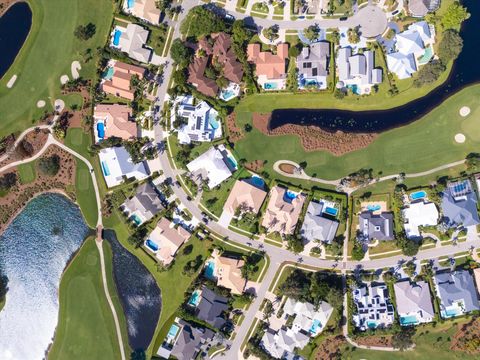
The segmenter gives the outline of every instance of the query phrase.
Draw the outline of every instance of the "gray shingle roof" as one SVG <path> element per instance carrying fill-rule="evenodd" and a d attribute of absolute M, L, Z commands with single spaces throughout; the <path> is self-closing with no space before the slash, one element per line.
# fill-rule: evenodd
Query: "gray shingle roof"
<path fill-rule="evenodd" d="M 330 56 L 330 43 L 325 41 L 321 41 L 310 45 L 311 46 L 304 47 L 301 53 L 297 58 L 297 66 L 300 74 L 304 74 L 305 77 L 322 76 L 328 76 L 328 59 Z"/>
<path fill-rule="evenodd" d="M 146 182 L 138 187 L 135 196 L 125 202 L 124 205 L 127 208 L 132 212 L 137 210 L 141 212 L 147 221 L 151 219 L 154 215 L 163 210 L 164 208 L 158 195 L 154 187 L 150 182 Z"/>
<path fill-rule="evenodd" d="M 214 336 L 214 332 L 210 329 L 195 327 L 191 325 L 183 320 L 181 320 L 177 323 L 183 327 L 172 350 L 171 355 L 180 360 L 190 360 L 196 358 L 196 357 L 200 351 L 203 344 L 212 340 Z"/>
<path fill-rule="evenodd" d="M 461 270 L 462 271 L 446 272 L 437 273 L 434 277 L 437 291 L 441 301 L 440 307 L 443 309 L 451 305 L 458 300 L 464 300 L 465 307 L 465 311 L 468 312 L 475 310 L 480 310 L 479 302 L 476 289 L 474 283 L 473 278 L 469 271 Z"/>
<path fill-rule="evenodd" d="M 452 227 L 460 225 L 469 226 L 479 224 L 480 222 L 477 210 L 477 198 L 475 192 L 471 191 L 461 197 L 455 198 L 448 186 L 443 193 L 441 205 L 445 222 Z"/>
<path fill-rule="evenodd" d="M 394 240 L 393 231 L 393 214 L 391 213 L 384 212 L 378 215 L 373 215 L 370 211 L 364 212 L 359 215 L 359 224 L 361 233 L 370 240 L 374 239 L 381 240 Z"/>
<path fill-rule="evenodd" d="M 216 293 L 204 286 L 202 289 L 201 299 L 196 309 L 196 316 L 201 320 L 205 321 L 216 328 L 220 329 L 224 325 L 226 321 L 221 317 L 222 313 L 228 310 L 228 299 L 222 296 L 216 294 Z"/>
<path fill-rule="evenodd" d="M 394 289 L 396 300 L 398 313 L 403 314 L 421 311 L 423 317 L 434 317 L 434 312 L 428 283 L 424 281 L 420 281 L 416 283 L 411 283 L 407 279 L 407 281 L 398 282 L 394 284 Z"/>
<path fill-rule="evenodd" d="M 320 240 L 329 243 L 331 243 L 334 238 L 339 225 L 337 221 L 330 220 L 321 216 L 322 212 L 323 205 L 317 202 L 311 201 L 308 206 L 307 210 L 301 230 L 301 234 L 304 239 L 308 241 Z"/>

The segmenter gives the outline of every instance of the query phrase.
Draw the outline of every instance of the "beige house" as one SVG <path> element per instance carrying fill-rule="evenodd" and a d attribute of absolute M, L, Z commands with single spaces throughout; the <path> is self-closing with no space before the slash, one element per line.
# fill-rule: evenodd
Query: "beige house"
<path fill-rule="evenodd" d="M 242 276 L 241 270 L 244 265 L 244 260 L 225 257 L 220 255 L 218 251 L 214 251 L 211 261 L 213 261 L 214 265 L 213 267 L 214 269 L 213 277 L 217 280 L 217 285 L 230 289 L 233 294 L 242 294 L 245 288 L 246 284 L 246 280 Z"/>
<path fill-rule="evenodd" d="M 97 128 L 99 123 L 103 123 L 104 132 L 103 137 L 99 136 L 98 131 L 95 134 L 96 142 L 105 139 L 112 137 L 116 137 L 125 140 L 131 140 L 137 138 L 137 125 L 135 121 L 131 121 L 132 117 L 132 110 L 128 105 L 112 104 L 100 104 L 95 106 L 93 117 L 96 128 Z"/>
<path fill-rule="evenodd" d="M 258 188 L 246 182 L 241 180 L 237 180 L 232 189 L 228 197 L 224 206 L 224 210 L 229 212 L 230 214 L 234 214 L 239 206 L 241 206 L 256 214 L 258 213 L 267 195 L 265 191 Z"/>
<path fill-rule="evenodd" d="M 129 10 L 134 16 L 142 19 L 150 23 L 154 24 L 158 24 L 160 19 L 161 11 L 156 6 L 156 0 L 135 0 L 133 7 Z"/>
<path fill-rule="evenodd" d="M 135 74 L 140 80 L 144 77 L 145 69 L 141 67 L 128 64 L 117 61 L 113 67 L 113 75 L 111 79 L 106 81 L 102 84 L 102 89 L 105 93 L 124 98 L 130 100 L 134 100 L 134 90 L 130 87 L 131 79 Z"/>
<path fill-rule="evenodd" d="M 154 251 L 157 258 L 165 265 L 170 264 L 173 260 L 176 253 L 183 243 L 189 239 L 190 233 L 180 226 L 175 227 L 174 224 L 165 218 L 162 218 L 157 225 L 148 238 L 149 243 L 146 247 L 152 250 L 152 245 L 157 247 L 157 251 Z"/>
<path fill-rule="evenodd" d="M 278 232 L 282 235 L 289 235 L 293 234 L 306 199 L 305 195 L 301 193 L 297 194 L 292 192 L 285 188 L 277 186 L 270 190 L 270 199 L 261 225 L 267 228 L 268 233 Z"/>

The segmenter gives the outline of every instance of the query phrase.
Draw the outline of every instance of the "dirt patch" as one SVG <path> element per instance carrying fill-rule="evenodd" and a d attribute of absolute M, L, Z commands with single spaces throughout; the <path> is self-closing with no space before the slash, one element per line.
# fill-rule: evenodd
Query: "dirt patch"
<path fill-rule="evenodd" d="M 290 174 L 294 174 L 296 169 L 296 167 L 294 165 L 285 163 L 281 163 L 279 166 L 279 169 L 284 172 Z"/>
<path fill-rule="evenodd" d="M 355 342 L 360 345 L 370 346 L 387 347 L 392 347 L 392 335 L 379 335 L 375 336 L 372 336 L 358 337 L 354 339 Z"/>
<path fill-rule="evenodd" d="M 480 354 L 480 318 L 477 318 L 467 323 L 462 325 L 458 325 L 458 328 L 452 340 L 450 348 L 455 351 L 460 351 L 465 352 L 471 355 L 476 355 Z"/>
<path fill-rule="evenodd" d="M 49 132 L 47 129 L 36 128 L 25 135 L 18 145 L 13 149 L 11 149 L 6 159 L 0 162 L 0 168 L 10 163 L 32 157 L 34 155 L 42 149 L 47 140 Z"/>
<path fill-rule="evenodd" d="M 13 172 L 17 173 L 17 183 L 4 196 L 0 197 L 0 233 L 2 233 L 9 224 L 24 207 L 35 195 L 46 192 L 61 192 L 68 195 L 72 200 L 76 200 L 74 189 L 75 183 L 75 177 L 76 161 L 74 156 L 54 145 L 50 145 L 41 157 L 49 157 L 55 154 L 60 157 L 60 168 L 58 172 L 55 176 L 49 176 L 43 174 L 37 170 L 35 179 L 32 183 L 24 184 L 20 183 L 19 175 L 16 168 L 10 169 L 0 175 L 4 175 Z"/>
<path fill-rule="evenodd" d="M 23 0 L 0 0 L 0 16 L 1 16 L 14 4 Z"/>
<path fill-rule="evenodd" d="M 378 134 L 365 134 L 347 133 L 339 131 L 335 132 L 326 131 L 316 126 L 305 126 L 290 124 L 284 125 L 273 130 L 269 129 L 269 122 L 271 114 L 267 114 L 253 113 L 253 126 L 268 136 L 295 135 L 299 136 L 303 147 L 305 151 L 313 151 L 324 150 L 329 152 L 336 156 L 338 156 L 367 147 L 377 138 Z"/>
<path fill-rule="evenodd" d="M 334 337 L 330 337 L 324 340 L 317 348 L 315 354 L 315 360 L 329 360 L 340 359 L 341 357 L 340 347 L 347 343 L 344 337 L 340 335 Z"/>
<path fill-rule="evenodd" d="M 259 172 L 263 171 L 264 165 L 264 160 L 255 160 L 244 164 L 244 167 L 248 170 L 258 173 L 261 173 Z"/>
<path fill-rule="evenodd" d="M 225 118 L 229 137 L 229 141 L 234 143 L 244 138 L 244 134 L 242 130 L 237 126 L 236 121 L 236 116 L 235 112 L 233 112 Z"/>
<path fill-rule="evenodd" d="M 82 97 L 82 109 L 72 109 L 69 113 L 74 116 L 69 117 L 69 127 L 80 128 L 84 128 L 84 130 L 88 130 L 89 126 L 83 121 L 86 116 L 90 115 L 91 107 L 90 95 L 89 92 L 88 87 L 90 84 L 90 80 L 84 85 L 80 86 L 71 88 L 66 88 L 62 90 L 62 94 L 79 93 Z"/>

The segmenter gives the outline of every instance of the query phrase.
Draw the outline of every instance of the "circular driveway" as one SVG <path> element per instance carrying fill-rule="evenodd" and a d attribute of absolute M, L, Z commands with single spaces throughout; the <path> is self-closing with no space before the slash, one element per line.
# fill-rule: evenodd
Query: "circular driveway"
<path fill-rule="evenodd" d="M 360 28 L 361 35 L 367 38 L 372 38 L 382 34 L 386 30 L 388 22 L 386 14 L 380 7 L 373 5 L 368 5 L 359 10 L 355 17 L 359 24 Z"/>

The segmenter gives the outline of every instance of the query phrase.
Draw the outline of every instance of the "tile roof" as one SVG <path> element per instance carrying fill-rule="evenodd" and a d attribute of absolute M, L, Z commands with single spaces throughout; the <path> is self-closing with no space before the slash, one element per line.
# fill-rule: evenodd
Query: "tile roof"
<path fill-rule="evenodd" d="M 263 75 L 267 77 L 267 79 L 276 79 L 286 77 L 286 61 L 288 58 L 288 51 L 289 45 L 285 43 L 279 44 L 277 46 L 277 51 L 276 55 L 271 52 L 261 52 L 260 44 L 254 43 L 256 44 L 249 44 L 247 48 L 248 61 L 254 63 L 256 66 L 256 75 L 259 76 Z"/>

